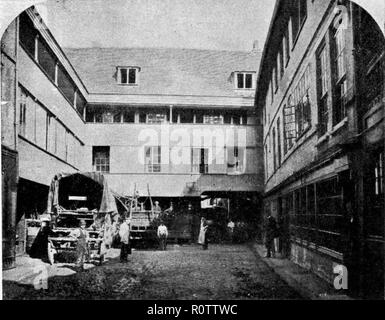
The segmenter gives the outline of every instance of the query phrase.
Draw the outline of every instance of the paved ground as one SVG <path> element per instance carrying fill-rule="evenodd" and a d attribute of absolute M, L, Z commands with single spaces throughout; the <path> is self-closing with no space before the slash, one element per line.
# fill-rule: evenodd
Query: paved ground
<path fill-rule="evenodd" d="M 209 250 L 203 251 L 198 245 L 170 246 L 166 252 L 151 250 L 135 250 L 129 258 L 129 263 L 121 264 L 116 256 L 118 252 L 113 250 L 110 254 L 110 259 L 102 266 L 90 268 L 77 274 L 70 265 L 56 265 L 52 267 L 47 265 L 49 277 L 47 290 L 36 290 L 32 284 L 36 275 L 31 275 L 23 279 L 16 277 L 3 281 L 3 291 L 4 299 L 52 299 L 56 298 L 69 299 L 187 299 L 216 299 L 220 300 L 233 299 L 301 299 L 300 295 L 290 287 L 253 251 L 247 245 L 210 245 Z"/>

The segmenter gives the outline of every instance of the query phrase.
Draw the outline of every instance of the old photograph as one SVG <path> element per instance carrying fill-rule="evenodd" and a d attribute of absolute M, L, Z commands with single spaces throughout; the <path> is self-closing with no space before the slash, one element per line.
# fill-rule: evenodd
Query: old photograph
<path fill-rule="evenodd" d="M 185 300 L 189 301 L 298 300 L 385 300 L 384 174 L 385 4 L 383 0 L 110 0 L 0 0 L 1 76 L 1 202 L 2 266 L 0 295 L 3 300 Z M 219 303 L 215 313 L 236 313 L 230 306 Z M 147 314 L 166 314 L 155 305 Z M 167 311 L 177 318 L 183 310 L 175 308 Z M 196 308 L 196 314 L 207 314 L 210 310 Z"/>

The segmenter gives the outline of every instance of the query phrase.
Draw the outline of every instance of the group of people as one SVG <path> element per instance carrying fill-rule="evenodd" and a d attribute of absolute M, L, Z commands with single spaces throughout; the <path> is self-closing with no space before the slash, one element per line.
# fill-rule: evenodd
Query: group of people
<path fill-rule="evenodd" d="M 128 254 L 131 254 L 130 238 L 130 217 L 125 218 L 120 225 L 119 233 L 121 245 L 120 258 L 120 262 L 127 262 Z M 159 242 L 160 250 L 165 251 L 167 248 L 167 241 L 169 233 L 166 225 L 161 221 L 157 229 L 157 237 Z M 208 223 L 205 217 L 201 218 L 200 230 L 198 239 L 198 243 L 202 245 L 203 250 L 208 250 L 208 237 L 207 239 Z"/>

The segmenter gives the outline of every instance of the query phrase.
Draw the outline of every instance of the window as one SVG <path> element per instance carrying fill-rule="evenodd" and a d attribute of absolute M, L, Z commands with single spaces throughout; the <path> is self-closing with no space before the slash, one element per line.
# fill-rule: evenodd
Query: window
<path fill-rule="evenodd" d="M 139 112 L 139 123 L 146 123 L 147 117 L 146 111 L 143 111 L 143 110 Z"/>
<path fill-rule="evenodd" d="M 232 122 L 232 114 L 228 112 L 227 111 L 224 115 L 224 124 L 231 124 Z"/>
<path fill-rule="evenodd" d="M 110 147 L 108 146 L 94 146 L 93 149 L 93 165 L 94 171 L 102 173 L 109 173 L 110 171 Z"/>
<path fill-rule="evenodd" d="M 294 91 L 294 97 L 296 109 L 296 126 L 297 136 L 301 136 L 311 125 L 311 112 L 309 96 L 310 86 L 310 66 L 308 66 L 305 72 Z"/>
<path fill-rule="evenodd" d="M 114 113 L 111 111 L 107 111 L 103 112 L 103 114 L 102 119 L 103 123 L 113 123 L 114 119 Z"/>
<path fill-rule="evenodd" d="M 66 129 L 61 123 L 57 122 L 56 125 L 57 145 L 56 150 L 57 148 L 57 156 L 63 160 L 67 161 L 67 150 L 66 143 L 67 145 L 66 136 Z"/>
<path fill-rule="evenodd" d="M 181 110 L 179 114 L 180 114 L 180 123 L 193 123 L 194 121 L 194 115 L 193 111 L 188 109 L 183 109 L 185 110 Z"/>
<path fill-rule="evenodd" d="M 287 105 L 285 105 L 283 110 L 284 114 L 284 150 L 286 154 L 288 150 L 290 150 L 293 145 L 296 138 L 295 115 L 295 106 L 293 102 L 293 100 L 291 96 L 289 96 L 287 103 Z"/>
<path fill-rule="evenodd" d="M 281 47 L 279 52 L 278 55 L 278 60 L 279 70 L 280 78 L 281 80 L 284 74 L 284 61 L 283 52 L 283 48 Z"/>
<path fill-rule="evenodd" d="M 275 66 L 273 70 L 273 78 L 274 88 L 274 92 L 275 94 L 278 90 L 278 73 L 277 66 Z"/>
<path fill-rule="evenodd" d="M 76 109 L 79 113 L 83 117 L 84 110 L 86 105 L 86 102 L 82 94 L 78 91 L 76 93 Z"/>
<path fill-rule="evenodd" d="M 310 127 L 311 123 L 311 109 L 309 96 L 310 92 L 310 66 L 308 66 L 305 71 L 303 75 L 300 79 L 297 85 L 294 89 L 292 95 L 289 96 L 287 104 L 284 108 L 284 136 L 285 142 L 284 149 L 286 153 L 294 144 L 294 141 L 298 138 Z"/>
<path fill-rule="evenodd" d="M 37 52 L 38 50 L 37 58 L 38 56 L 38 62 L 47 75 L 51 80 L 55 82 L 56 64 L 56 60 L 55 56 L 49 48 L 41 38 L 40 36 L 37 43 L 38 48 Z"/>
<path fill-rule="evenodd" d="M 26 126 L 27 128 L 26 118 L 27 106 L 26 108 L 27 102 L 27 94 L 21 87 L 20 89 L 20 110 L 19 115 L 20 113 L 19 124 L 19 134 L 23 136 L 26 136 Z"/>
<path fill-rule="evenodd" d="M 316 196 L 317 216 L 318 238 L 318 245 L 340 252 L 342 249 L 341 234 L 341 229 L 343 217 L 342 213 L 343 211 L 343 195 L 342 188 L 336 177 L 329 180 L 326 180 L 316 184 Z"/>
<path fill-rule="evenodd" d="M 113 122 L 116 123 L 121 123 L 122 121 L 122 111 L 120 110 L 116 110 L 113 114 Z"/>
<path fill-rule="evenodd" d="M 219 114 L 213 113 L 209 114 L 204 114 L 203 119 L 203 123 L 206 124 L 223 124 L 223 116 Z"/>
<path fill-rule="evenodd" d="M 318 84 L 319 92 L 318 97 L 319 102 L 318 113 L 318 131 L 319 137 L 323 136 L 327 132 L 328 128 L 328 111 L 329 107 L 328 104 L 329 80 L 328 65 L 328 61 L 327 51 L 324 43 L 317 56 L 317 64 Z"/>
<path fill-rule="evenodd" d="M 292 25 L 292 34 L 293 48 L 299 34 L 301 28 L 306 19 L 307 15 L 307 0 L 294 0 L 294 4 L 292 13 L 291 17 Z"/>
<path fill-rule="evenodd" d="M 236 73 L 236 88 L 239 89 L 252 89 L 254 88 L 253 79 L 253 73 Z"/>
<path fill-rule="evenodd" d="M 157 124 L 166 123 L 167 121 L 167 117 L 166 113 L 156 112 L 151 112 L 147 114 L 147 123 L 152 124 Z"/>
<path fill-rule="evenodd" d="M 133 110 L 129 110 L 125 109 L 124 111 L 123 109 L 123 122 L 126 123 L 135 123 L 135 111 Z"/>
<path fill-rule="evenodd" d="M 73 85 L 72 81 L 67 73 L 61 65 L 58 69 L 58 87 L 61 91 L 62 93 L 68 100 L 73 107 L 74 103 L 75 91 L 76 90 L 74 85 Z"/>
<path fill-rule="evenodd" d="M 235 147 L 231 147 L 227 148 L 227 168 L 228 173 L 243 173 L 245 169 L 245 148 L 241 148 L 237 146 L 233 146 Z"/>
<path fill-rule="evenodd" d="M 289 32 L 289 28 L 290 22 L 289 20 L 286 31 L 285 32 L 283 40 L 283 45 L 284 49 L 283 50 L 285 54 L 285 60 L 284 60 L 286 65 L 287 65 L 290 59 L 290 45 Z"/>
<path fill-rule="evenodd" d="M 342 189 L 337 178 L 328 180 L 302 187 L 285 196 L 285 210 L 290 216 L 290 231 L 291 237 L 305 245 L 311 242 L 317 246 L 333 250 L 337 252 L 342 252 L 341 229 L 343 215 L 341 214 L 342 206 Z"/>
<path fill-rule="evenodd" d="M 40 147 L 44 149 L 46 149 L 46 145 L 47 123 L 47 113 L 46 111 L 40 104 L 36 103 L 35 118 L 35 132 L 36 136 L 35 143 Z"/>
<path fill-rule="evenodd" d="M 278 166 L 282 165 L 281 164 L 282 159 L 281 148 L 281 133 L 280 118 L 278 118 L 277 121 L 277 156 Z"/>
<path fill-rule="evenodd" d="M 192 147 L 191 152 L 192 173 L 197 173 L 204 174 L 208 173 L 208 149 L 204 148 L 193 148 Z"/>
<path fill-rule="evenodd" d="M 135 67 L 118 67 L 118 83 L 123 84 L 135 85 L 138 84 L 138 74 L 139 68 Z"/>
<path fill-rule="evenodd" d="M 376 151 L 372 153 L 371 158 L 373 158 L 373 163 L 369 165 L 368 171 L 369 175 L 365 174 L 365 180 L 368 181 L 365 188 L 365 192 L 367 195 L 366 215 L 367 215 L 367 233 L 373 236 L 384 237 L 384 220 L 385 208 L 384 197 L 385 193 L 384 191 L 385 157 L 385 153 L 382 147 L 381 149 Z"/>
<path fill-rule="evenodd" d="M 331 50 L 333 59 L 332 58 L 334 74 L 333 85 L 333 94 L 334 98 L 333 107 L 333 125 L 335 125 L 342 121 L 346 117 L 345 102 L 345 97 L 347 89 L 346 72 L 346 63 L 345 34 L 345 30 L 343 25 L 342 18 L 338 18 L 335 23 L 335 25 L 332 29 L 333 34 Z"/>
<path fill-rule="evenodd" d="M 19 35 L 20 41 L 23 47 L 26 51 L 28 53 L 33 57 L 35 57 L 35 39 L 38 33 L 37 32 L 35 28 L 33 23 L 29 17 L 27 13 L 23 12 L 20 16 L 19 29 L 20 27 Z"/>
<path fill-rule="evenodd" d="M 161 172 L 161 147 L 159 146 L 151 146 L 145 148 L 145 171 L 151 173 L 157 173 Z"/>
<path fill-rule="evenodd" d="M 376 196 L 380 196 L 384 195 L 384 160 L 385 162 L 384 152 L 378 153 L 378 154 L 376 158 L 374 171 L 375 177 L 375 194 Z"/>

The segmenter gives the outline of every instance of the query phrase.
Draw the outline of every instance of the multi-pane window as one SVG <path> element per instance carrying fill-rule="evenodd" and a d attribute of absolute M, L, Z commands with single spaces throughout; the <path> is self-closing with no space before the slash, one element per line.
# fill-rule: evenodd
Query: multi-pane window
<path fill-rule="evenodd" d="M 236 88 L 239 89 L 252 89 L 254 88 L 253 79 L 253 73 L 236 73 Z"/>
<path fill-rule="evenodd" d="M 328 85 L 329 77 L 328 58 L 325 44 L 324 43 L 318 54 L 317 59 L 318 68 L 317 73 L 318 73 L 319 95 L 318 120 L 318 130 L 319 136 L 323 136 L 327 132 L 328 126 L 328 101 L 329 83 Z"/>
<path fill-rule="evenodd" d="M 154 113 L 148 113 L 147 116 L 147 123 L 152 124 L 159 124 L 167 122 L 167 117 L 166 113 L 156 112 L 152 112 Z"/>
<path fill-rule="evenodd" d="M 223 124 L 223 116 L 221 114 L 217 114 L 213 113 L 211 114 L 204 114 L 203 117 L 203 123 L 206 124 Z"/>
<path fill-rule="evenodd" d="M 192 173 L 197 173 L 204 174 L 208 173 L 208 151 L 210 151 L 206 148 L 192 148 L 191 151 L 191 155 Z"/>
<path fill-rule="evenodd" d="M 59 63 L 57 58 L 43 37 L 35 27 L 33 23 L 26 13 L 22 13 L 20 16 L 20 29 L 19 36 L 22 47 L 28 54 L 32 56 L 35 61 L 44 71 L 46 75 L 57 87 L 62 94 L 68 101 L 72 107 L 76 108 L 82 117 L 84 107 L 86 103 L 84 98 L 79 91 L 71 78 L 63 66 Z"/>
<path fill-rule="evenodd" d="M 289 96 L 286 106 L 284 106 L 284 130 L 285 148 L 285 152 L 290 149 L 293 145 L 296 139 L 300 137 L 311 125 L 311 108 L 309 96 L 310 92 L 310 66 L 308 66 L 305 71 L 303 75 L 300 79 L 297 85 L 294 89 L 292 95 Z"/>
<path fill-rule="evenodd" d="M 135 85 L 138 84 L 138 68 L 136 67 L 118 67 L 118 83 L 123 84 Z"/>
<path fill-rule="evenodd" d="M 290 215 L 290 233 L 292 238 L 305 244 L 310 242 L 316 244 L 316 247 L 321 247 L 341 253 L 343 249 L 341 236 L 342 232 L 343 214 L 341 214 L 343 203 L 343 194 L 341 185 L 336 177 L 331 179 L 308 185 L 296 190 L 284 197 L 286 213 Z"/>
<path fill-rule="evenodd" d="M 74 165 L 77 165 L 77 157 L 81 142 L 60 122 L 38 101 L 22 87 L 19 87 L 20 91 L 19 128 L 19 134 L 30 142 L 35 144 L 42 149 L 47 151 L 65 161 Z"/>
<path fill-rule="evenodd" d="M 305 72 L 294 91 L 294 101 L 296 108 L 296 128 L 297 136 L 299 136 L 310 127 L 311 121 L 311 115 L 309 95 L 310 87 L 310 83 L 309 79 L 310 75 L 310 67 L 308 66 Z"/>
<path fill-rule="evenodd" d="M 283 110 L 284 114 L 284 130 L 285 148 L 285 153 L 293 146 L 296 138 L 296 122 L 295 115 L 296 117 L 295 109 L 295 105 L 292 96 L 289 96 L 287 103 L 287 105 L 285 105 Z"/>
<path fill-rule="evenodd" d="M 327 180 L 326 180 L 316 184 L 317 217 L 318 237 L 319 245 L 339 252 L 342 250 L 341 245 L 341 228 L 343 221 L 343 196 L 342 187 L 337 177 Z"/>
<path fill-rule="evenodd" d="M 346 117 L 345 102 L 345 97 L 347 89 L 346 72 L 346 65 L 345 30 L 341 19 L 336 21 L 337 26 L 332 29 L 334 33 L 332 39 L 332 51 L 334 71 L 333 88 L 334 93 L 333 114 L 333 125 L 335 125 L 342 121 Z"/>
<path fill-rule="evenodd" d="M 149 146 L 145 148 L 145 171 L 151 173 L 157 173 L 161 172 L 161 147 L 159 146 Z"/>
<path fill-rule="evenodd" d="M 114 114 L 110 111 L 106 112 L 104 112 L 102 118 L 103 116 L 102 122 L 105 123 L 113 123 L 114 118 Z"/>
<path fill-rule="evenodd" d="M 243 173 L 245 169 L 245 148 L 236 146 L 232 147 L 228 147 L 227 150 L 227 165 L 228 173 Z"/>
<path fill-rule="evenodd" d="M 93 167 L 96 172 L 107 173 L 111 172 L 110 171 L 110 147 L 108 146 L 97 146 L 93 147 Z"/>

